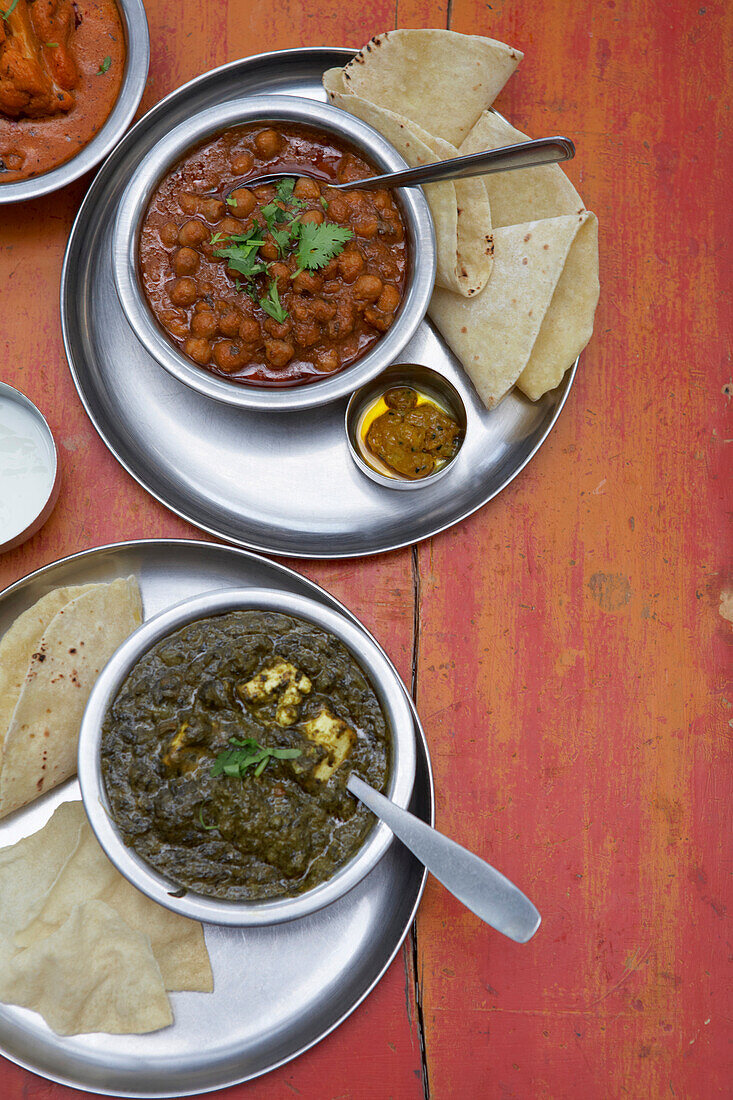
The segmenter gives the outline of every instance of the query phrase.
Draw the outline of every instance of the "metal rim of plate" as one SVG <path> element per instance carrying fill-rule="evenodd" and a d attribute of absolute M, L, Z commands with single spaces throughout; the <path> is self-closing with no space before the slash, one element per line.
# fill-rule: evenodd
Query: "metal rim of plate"
<path fill-rule="evenodd" d="M 423 893 L 427 873 L 397 841 L 359 887 L 320 913 L 268 929 L 231 929 L 207 925 L 205 932 L 215 978 L 214 993 L 171 993 L 175 1024 L 147 1035 L 58 1037 L 34 1012 L 0 1003 L 0 1054 L 24 1068 L 59 1084 L 112 1096 L 162 1098 L 200 1094 L 243 1083 L 287 1063 L 326 1037 L 358 1007 L 387 971 L 407 936 Z M 322 588 L 287 567 L 242 549 L 195 540 L 149 539 L 112 544 L 76 553 L 35 571 L 0 593 L 0 631 L 44 593 L 61 585 L 104 580 L 135 572 L 140 583 L 146 618 L 194 592 L 250 583 L 305 594 L 344 614 L 368 634 L 354 614 Z M 58 803 L 78 796 L 78 782 L 74 779 L 0 823 L 0 848 L 40 828 Z M 428 822 L 434 821 L 434 787 L 426 739 L 412 700 L 405 691 L 414 716 L 417 750 L 416 784 L 410 809 Z M 312 969 L 301 979 L 298 960 L 307 955 Z"/>
<path fill-rule="evenodd" d="M 115 291 L 110 261 L 111 225 L 123 187 L 151 145 L 194 110 L 248 95 L 282 93 L 325 101 L 320 79 L 327 68 L 345 64 L 355 53 L 350 49 L 315 47 L 259 55 L 231 63 L 196 78 L 161 101 L 133 127 L 100 169 L 81 207 L 70 236 L 61 279 L 61 314 L 64 343 L 71 374 L 85 409 L 102 440 L 132 477 L 169 509 L 205 531 L 242 548 L 295 558 L 346 558 L 381 553 L 414 544 L 459 523 L 497 495 L 528 463 L 549 434 L 566 400 L 577 369 L 577 360 L 558 387 L 534 403 L 515 389 L 494 410 L 486 411 L 460 365 L 427 319 L 400 357 L 402 362 L 422 363 L 444 375 L 458 390 L 467 408 L 467 437 L 446 476 L 418 494 L 398 494 L 371 481 L 353 464 L 342 428 L 347 398 L 315 409 L 267 414 L 224 406 L 194 392 L 170 377 L 149 357 L 126 322 Z"/>

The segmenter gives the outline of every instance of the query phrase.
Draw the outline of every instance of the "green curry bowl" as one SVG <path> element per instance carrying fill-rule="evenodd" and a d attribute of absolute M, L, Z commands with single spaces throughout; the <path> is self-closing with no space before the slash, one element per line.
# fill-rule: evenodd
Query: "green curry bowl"
<path fill-rule="evenodd" d="M 374 868 L 394 840 L 390 830 L 347 792 L 346 782 L 353 772 L 406 809 L 412 793 L 416 762 L 414 725 L 406 691 L 389 659 L 365 630 L 341 614 L 307 598 L 266 589 L 246 588 L 212 591 L 176 605 L 144 623 L 118 649 L 100 675 L 91 694 L 80 730 L 78 772 L 84 806 L 95 834 L 110 860 L 136 888 L 166 907 L 196 920 L 231 926 L 270 925 L 308 915 L 344 896 Z"/>

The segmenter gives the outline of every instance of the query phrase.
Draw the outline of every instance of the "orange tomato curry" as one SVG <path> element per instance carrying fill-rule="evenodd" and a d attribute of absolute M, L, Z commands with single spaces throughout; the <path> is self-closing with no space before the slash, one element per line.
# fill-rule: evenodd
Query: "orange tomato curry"
<path fill-rule="evenodd" d="M 109 116 L 119 93 L 125 66 L 125 37 L 117 6 L 113 0 L 0 0 L 0 185 L 40 175 L 68 161 L 92 140 Z"/>

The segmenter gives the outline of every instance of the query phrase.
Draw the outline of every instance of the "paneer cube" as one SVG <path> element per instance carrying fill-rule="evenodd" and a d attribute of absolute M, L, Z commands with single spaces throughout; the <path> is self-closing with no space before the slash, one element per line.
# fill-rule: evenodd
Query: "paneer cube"
<path fill-rule="evenodd" d="M 280 692 L 275 718 L 279 726 L 286 727 L 296 723 L 299 713 L 299 707 L 304 695 L 309 694 L 313 687 L 307 676 L 289 662 L 277 657 L 274 662 L 259 671 L 251 680 L 237 686 L 237 691 L 244 700 L 258 706 L 268 701 L 275 693 Z"/>
<path fill-rule="evenodd" d="M 185 736 L 189 723 L 185 720 L 179 729 L 173 737 L 168 747 L 167 751 L 163 756 L 163 763 L 169 768 L 173 766 L 180 750 L 185 743 Z"/>
<path fill-rule="evenodd" d="M 327 758 L 321 761 L 313 773 L 314 777 L 322 782 L 326 782 L 349 754 L 356 738 L 355 732 L 341 719 L 332 714 L 325 706 L 316 717 L 303 724 L 302 730 L 307 737 L 327 750 L 328 754 Z"/>

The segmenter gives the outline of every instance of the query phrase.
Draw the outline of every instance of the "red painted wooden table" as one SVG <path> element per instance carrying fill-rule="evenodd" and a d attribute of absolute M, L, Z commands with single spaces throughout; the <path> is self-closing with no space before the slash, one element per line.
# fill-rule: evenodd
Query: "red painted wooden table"
<path fill-rule="evenodd" d="M 414 549 L 367 560 L 296 565 L 349 605 L 383 642 L 415 693 L 436 768 L 438 825 L 500 867 L 535 899 L 545 919 L 535 940 L 521 948 L 486 928 L 431 880 L 412 937 L 376 991 L 338 1031 L 298 1060 L 265 1078 L 221 1094 L 231 1098 L 502 1097 L 711 1097 L 729 1095 L 733 1071 L 726 1039 L 726 984 L 730 981 L 725 874 L 730 871 L 730 760 L 724 752 L 733 717 L 724 679 L 733 619 L 733 581 L 726 524 L 731 508 L 731 371 L 725 338 L 731 311 L 723 290 L 730 268 L 729 172 L 730 23 L 721 0 L 534 0 L 447 0 L 282 0 L 274 7 L 251 0 L 147 0 L 152 42 L 151 73 L 143 109 L 203 70 L 259 51 L 310 44 L 358 45 L 391 26 L 440 26 L 497 37 L 525 51 L 525 59 L 497 102 L 502 112 L 531 135 L 564 132 L 578 142 L 569 173 L 600 220 L 602 293 L 592 340 L 559 423 L 535 460 L 500 497 L 467 522 Z M 66 369 L 56 305 L 66 236 L 88 180 L 57 195 L 0 213 L 0 377 L 22 388 L 45 412 L 59 444 L 64 480 L 55 514 L 29 544 L 0 558 L 1 585 L 75 550 L 125 538 L 198 535 L 136 486 L 101 444 L 84 413 Z M 57 1100 L 74 1094 L 0 1060 L 0 1097 Z"/>

